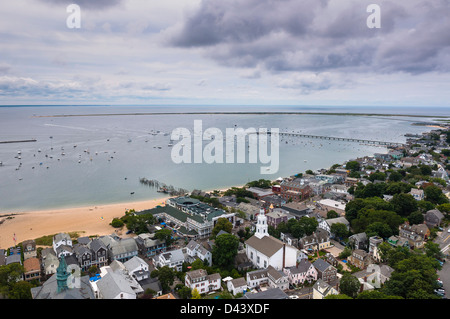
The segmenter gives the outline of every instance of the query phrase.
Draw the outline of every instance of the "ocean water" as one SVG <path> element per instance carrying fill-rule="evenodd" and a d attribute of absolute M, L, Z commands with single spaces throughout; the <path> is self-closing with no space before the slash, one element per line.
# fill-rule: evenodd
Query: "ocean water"
<path fill-rule="evenodd" d="M 279 160 L 279 170 L 273 174 L 261 174 L 260 167 L 268 165 L 261 163 L 210 164 L 202 163 L 174 163 L 171 156 L 170 135 L 175 128 L 188 128 L 192 133 L 194 120 L 202 120 L 203 130 L 214 126 L 225 133 L 226 128 L 236 127 L 278 129 L 283 132 L 397 142 L 406 142 L 404 134 L 431 131 L 430 127 L 410 125 L 416 122 L 434 120 L 426 116 L 450 116 L 450 108 L 349 108 L 317 107 L 305 108 L 287 106 L 265 107 L 149 106 L 23 106 L 19 107 L 0 107 L 0 141 L 36 139 L 33 143 L 0 144 L 0 209 L 0 213 L 31 210 L 60 208 L 144 200 L 164 197 L 157 189 L 140 184 L 139 178 L 154 179 L 177 188 L 210 190 L 245 184 L 249 181 L 262 178 L 269 179 L 293 175 L 311 169 L 327 168 L 334 164 L 361 156 L 387 152 L 386 148 L 363 145 L 353 142 L 333 141 L 295 137 L 280 137 Z M 178 114 L 97 116 L 103 114 L 166 112 L 244 112 L 282 111 L 319 112 L 324 114 Z M 397 116 L 331 115 L 337 112 L 347 113 L 410 114 L 418 117 Z M 87 116 L 51 117 L 52 115 L 76 115 L 98 115 Z"/>

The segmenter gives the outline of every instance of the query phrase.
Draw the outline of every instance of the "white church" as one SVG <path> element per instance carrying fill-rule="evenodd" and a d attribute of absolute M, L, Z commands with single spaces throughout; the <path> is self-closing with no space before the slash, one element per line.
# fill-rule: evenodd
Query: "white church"
<path fill-rule="evenodd" d="M 301 252 L 298 249 L 283 242 L 269 235 L 268 230 L 267 218 L 265 215 L 264 209 L 261 209 L 257 217 L 256 231 L 254 235 L 245 242 L 246 246 L 246 255 L 256 268 L 265 268 L 271 266 L 278 270 L 283 270 L 283 268 L 296 266 L 297 258 Z"/>

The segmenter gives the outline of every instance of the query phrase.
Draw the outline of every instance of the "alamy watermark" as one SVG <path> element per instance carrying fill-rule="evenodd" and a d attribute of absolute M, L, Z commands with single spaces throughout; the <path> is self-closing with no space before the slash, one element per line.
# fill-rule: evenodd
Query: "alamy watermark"
<path fill-rule="evenodd" d="M 79 5 L 74 3 L 67 6 L 66 12 L 71 14 L 66 18 L 66 24 L 67 28 L 72 29 L 81 29 L 81 9 Z M 377 4 L 371 4 L 367 6 L 366 11 L 367 13 L 371 13 L 367 18 L 366 23 L 367 27 L 371 29 L 376 28 L 381 28 L 381 7 Z"/>
<path fill-rule="evenodd" d="M 171 140 L 178 143 L 173 145 L 171 152 L 171 158 L 174 163 L 178 164 L 183 163 L 232 164 L 236 163 L 269 164 L 268 166 L 260 166 L 260 174 L 274 174 L 278 172 L 279 166 L 279 128 L 274 128 L 270 129 L 264 128 L 255 129 L 251 128 L 244 129 L 239 127 L 229 128 L 225 128 L 225 135 L 220 129 L 213 127 L 203 130 L 203 124 L 202 120 L 194 120 L 193 132 L 186 128 L 180 127 L 173 130 L 171 136 Z M 204 145 L 204 141 L 209 142 Z"/>

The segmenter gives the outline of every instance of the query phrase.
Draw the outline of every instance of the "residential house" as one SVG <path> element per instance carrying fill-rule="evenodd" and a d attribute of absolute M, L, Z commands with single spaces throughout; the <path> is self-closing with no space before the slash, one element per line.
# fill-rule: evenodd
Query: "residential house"
<path fill-rule="evenodd" d="M 335 235 L 331 233 L 331 226 L 336 223 L 340 223 L 344 224 L 347 228 L 349 231 L 350 225 L 350 224 L 346 218 L 344 217 L 336 217 L 338 218 L 325 219 L 320 222 L 319 223 L 318 228 L 320 228 L 325 229 L 333 238 L 334 236 Z"/>
<path fill-rule="evenodd" d="M 78 261 L 78 263 L 82 270 L 84 271 L 88 270 L 91 266 L 92 264 L 93 254 L 91 250 L 87 247 L 83 245 L 79 244 L 76 244 L 73 248 L 74 253 Z"/>
<path fill-rule="evenodd" d="M 327 254 L 326 252 L 325 258 L 324 258 L 326 262 L 327 262 L 331 265 L 335 267 L 337 267 L 339 263 L 339 261 L 335 256 L 328 252 Z"/>
<path fill-rule="evenodd" d="M 55 252 L 57 257 L 60 258 L 64 255 L 66 257 L 67 257 L 73 254 L 74 253 L 73 248 L 74 247 L 67 245 L 63 244 L 58 246 L 57 245 Z"/>
<path fill-rule="evenodd" d="M 176 250 L 168 251 L 155 256 L 152 258 L 154 266 L 158 268 L 165 267 L 163 266 L 168 266 L 169 268 L 173 268 L 177 271 L 181 271 L 182 269 L 182 265 L 185 260 L 185 257 L 182 249 L 178 249 Z"/>
<path fill-rule="evenodd" d="M 228 281 L 227 284 L 227 288 L 233 295 L 237 295 L 239 293 L 243 293 L 248 289 L 247 282 L 244 277 L 240 277 L 240 278 L 233 279 Z"/>
<path fill-rule="evenodd" d="M 62 245 L 72 247 L 73 245 L 72 241 L 70 237 L 67 233 L 58 233 L 60 234 L 56 234 L 53 238 L 53 242 L 52 246 L 55 253 L 57 253 L 57 248 Z"/>
<path fill-rule="evenodd" d="M 100 279 L 91 282 L 94 291 L 98 299 L 135 299 L 144 293 L 143 289 L 139 284 L 135 277 L 133 277 L 123 263 L 115 259 L 109 266 L 100 267 Z"/>
<path fill-rule="evenodd" d="M 163 291 L 162 286 L 158 278 L 150 278 L 151 277 L 138 281 L 139 285 L 141 286 L 144 291 L 144 292 L 148 289 L 149 289 L 155 292 L 155 297 L 161 296 Z"/>
<path fill-rule="evenodd" d="M 88 248 L 91 250 L 92 254 L 91 264 L 92 266 L 94 265 L 100 268 L 106 265 L 108 261 L 108 249 L 104 243 L 104 242 L 97 238 L 98 239 L 94 239 L 88 244 Z"/>
<path fill-rule="evenodd" d="M 204 246 L 200 243 L 194 240 L 191 240 L 186 247 L 186 251 L 188 258 L 188 262 L 192 262 L 197 258 L 198 258 L 204 262 L 206 261 L 208 265 L 212 265 L 212 254 L 211 249 L 209 249 Z"/>
<path fill-rule="evenodd" d="M 391 275 L 394 270 L 391 266 L 385 265 L 369 264 L 366 269 L 357 272 L 353 274 L 356 277 L 364 282 L 368 283 L 375 288 L 379 289 L 385 283 L 390 279 Z"/>
<path fill-rule="evenodd" d="M 337 269 L 333 266 L 331 265 L 327 262 L 320 258 L 315 261 L 314 261 L 313 265 L 317 271 L 317 278 L 321 279 L 327 283 L 330 284 L 334 284 L 337 279 Z"/>
<path fill-rule="evenodd" d="M 316 282 L 313 286 L 313 296 L 312 294 L 313 299 L 323 299 L 329 295 L 335 295 L 339 294 L 337 290 L 333 287 L 329 285 L 325 280 L 320 279 L 316 281 Z"/>
<path fill-rule="evenodd" d="M 355 234 L 349 237 L 348 239 L 348 243 L 355 249 L 361 249 L 366 250 L 368 247 L 368 240 L 367 236 L 365 232 L 360 233 L 356 234 Z"/>
<path fill-rule="evenodd" d="M 294 247 L 298 247 L 298 243 L 299 239 L 294 237 L 289 233 L 282 233 L 281 231 L 280 236 L 280 240 L 289 245 Z"/>
<path fill-rule="evenodd" d="M 287 275 L 280 270 L 278 270 L 271 266 L 266 268 L 248 272 L 246 273 L 247 287 L 252 288 L 264 286 L 268 286 L 274 288 L 278 288 L 282 290 L 286 290 L 289 289 L 289 280 Z"/>
<path fill-rule="evenodd" d="M 103 275 L 99 280 L 94 283 L 92 283 L 94 288 L 93 289 L 95 293 L 97 299 L 136 299 L 137 297 L 136 293 L 129 284 L 129 282 L 121 275 L 111 271 Z"/>
<path fill-rule="evenodd" d="M 382 261 L 381 260 L 380 252 L 378 248 L 378 247 L 383 241 L 383 239 L 381 237 L 377 236 L 373 236 L 369 238 L 369 254 L 372 259 L 378 262 Z"/>
<path fill-rule="evenodd" d="M 251 300 L 255 299 L 257 300 L 266 299 L 273 300 L 284 299 L 288 299 L 288 295 L 282 290 L 279 288 L 267 288 L 269 289 L 265 290 L 255 293 L 245 293 L 243 297 L 239 298 L 240 299 L 247 299 Z"/>
<path fill-rule="evenodd" d="M 370 255 L 365 251 L 360 249 L 356 249 L 352 251 L 352 255 L 348 257 L 348 262 L 353 265 L 361 269 L 364 269 L 369 265 L 370 261 Z"/>
<path fill-rule="evenodd" d="M 185 285 L 191 289 L 196 289 L 201 294 L 207 293 L 221 289 L 221 277 L 219 273 L 208 275 L 205 269 L 199 269 L 191 271 L 187 272 L 185 276 Z"/>
<path fill-rule="evenodd" d="M 433 209 L 426 212 L 424 217 L 424 221 L 428 228 L 432 228 L 437 227 L 441 225 L 443 218 L 444 220 L 444 215 L 437 209 Z"/>
<path fill-rule="evenodd" d="M 409 193 L 410 194 L 418 201 L 423 200 L 424 198 L 424 190 L 420 189 L 412 188 L 411 189 Z"/>
<path fill-rule="evenodd" d="M 155 239 L 151 234 L 147 233 L 143 233 L 134 238 L 139 249 L 139 253 L 148 258 L 166 251 L 166 245 L 165 241 L 160 241 L 159 239 Z"/>
<path fill-rule="evenodd" d="M 22 243 L 23 249 L 24 260 L 28 259 L 29 258 L 33 258 L 37 257 L 36 242 L 33 240 L 27 240 Z"/>
<path fill-rule="evenodd" d="M 402 238 L 407 239 L 410 247 L 413 248 L 421 248 L 425 245 L 425 241 L 428 237 L 430 232 L 428 228 L 425 224 L 415 225 L 409 225 L 407 222 L 399 226 L 399 237 Z"/>
<path fill-rule="evenodd" d="M 42 264 L 43 274 L 47 276 L 55 274 L 59 265 L 59 260 L 52 248 L 44 248 L 41 253 L 41 258 Z"/>
<path fill-rule="evenodd" d="M 32 257 L 24 260 L 23 267 L 24 265 L 24 280 L 27 281 L 35 280 L 40 281 L 41 275 L 40 276 L 41 272 L 40 262 L 38 258 L 36 257 Z"/>
<path fill-rule="evenodd" d="M 274 209 L 274 210 L 266 214 L 267 218 L 267 224 L 272 227 L 277 228 L 280 223 L 283 222 L 287 222 L 288 220 L 289 215 L 288 212 L 282 209 Z"/>
<path fill-rule="evenodd" d="M 307 260 L 302 260 L 294 267 L 284 268 L 284 273 L 288 276 L 288 280 L 291 285 L 295 285 L 304 284 L 306 280 L 306 282 L 311 282 L 317 280 L 318 273 L 315 267 Z"/>
<path fill-rule="evenodd" d="M 117 260 L 123 262 L 124 262 L 138 255 L 138 247 L 134 238 L 121 238 L 116 236 L 106 235 L 108 236 L 103 236 L 99 239 L 104 243 L 108 250 L 108 256 L 111 261 Z"/>
<path fill-rule="evenodd" d="M 302 237 L 298 242 L 298 247 L 309 252 L 315 252 L 319 250 L 328 248 L 331 246 L 330 237 L 327 231 L 323 229 L 319 228 L 317 228 L 315 232 L 311 235 Z"/>
<path fill-rule="evenodd" d="M 130 275 L 139 282 L 145 279 L 149 278 L 150 274 L 149 269 L 149 265 L 141 258 L 137 256 L 135 256 L 129 260 L 124 263 L 123 264 L 127 270 L 128 274 Z"/>

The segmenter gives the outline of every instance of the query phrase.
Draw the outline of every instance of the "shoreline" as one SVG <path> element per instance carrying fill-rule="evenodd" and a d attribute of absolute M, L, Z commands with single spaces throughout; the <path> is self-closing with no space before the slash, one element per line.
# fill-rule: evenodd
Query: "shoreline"
<path fill-rule="evenodd" d="M 112 204 L 98 205 L 92 205 L 80 207 L 17 212 L 11 213 L 7 213 L 0 215 L 0 220 L 4 220 L 0 225 L 0 249 L 6 249 L 14 245 L 13 235 L 16 234 L 17 243 L 30 239 L 35 239 L 44 236 L 56 234 L 62 232 L 80 232 L 80 236 L 89 236 L 96 235 L 100 236 L 114 233 L 116 229 L 109 225 L 113 218 L 118 217 L 122 217 L 127 209 L 143 210 L 153 208 L 164 203 L 170 196 L 162 198 L 150 200 Z M 13 218 L 8 220 L 8 216 Z"/>
<path fill-rule="evenodd" d="M 341 112 L 297 112 L 293 111 L 277 112 L 264 112 L 246 111 L 238 112 L 234 111 L 226 112 L 212 111 L 208 112 L 202 111 L 196 112 L 146 112 L 124 113 L 104 113 L 82 114 L 71 114 L 37 115 L 31 116 L 36 118 L 55 117 L 88 117 L 111 116 L 137 116 L 160 115 L 325 115 L 348 116 L 375 116 L 398 117 L 417 117 L 426 118 L 449 119 L 450 116 L 438 115 L 421 115 L 405 114 L 363 113 Z"/>

